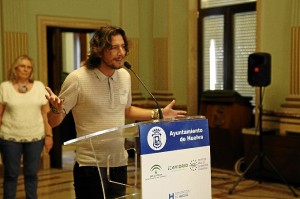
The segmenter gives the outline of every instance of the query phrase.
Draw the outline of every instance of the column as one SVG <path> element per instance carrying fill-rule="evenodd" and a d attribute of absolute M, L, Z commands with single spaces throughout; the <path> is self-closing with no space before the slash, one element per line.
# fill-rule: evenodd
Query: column
<path fill-rule="evenodd" d="M 289 95 L 286 99 L 285 103 L 282 104 L 279 113 L 278 111 L 279 117 L 279 126 L 280 134 L 285 134 L 288 132 L 295 132 L 300 133 L 300 2 L 297 0 L 292 0 L 291 3 L 291 54 L 290 77 L 290 91 Z"/>

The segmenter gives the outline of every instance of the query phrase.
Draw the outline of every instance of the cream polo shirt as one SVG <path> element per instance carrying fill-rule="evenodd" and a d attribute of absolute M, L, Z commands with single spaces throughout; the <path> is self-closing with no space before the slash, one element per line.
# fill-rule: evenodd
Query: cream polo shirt
<path fill-rule="evenodd" d="M 0 103 L 5 105 L 5 110 L 2 119 L 2 124 L 0 128 L 0 138 L 5 140 L 9 140 L 19 142 L 28 142 L 40 140 L 45 136 L 45 131 L 44 122 L 41 111 L 41 106 L 42 106 L 48 103 L 47 99 L 45 97 L 46 92 L 45 87 L 42 82 L 38 81 L 34 81 L 33 86 L 29 91 L 25 93 L 21 93 L 17 92 L 13 86 L 12 82 L 7 81 L 1 83 L 0 88 Z"/>
<path fill-rule="evenodd" d="M 63 83 L 59 97 L 64 100 L 64 106 L 66 113 L 72 110 L 78 137 L 96 132 L 102 130 L 125 125 L 125 108 L 131 106 L 131 79 L 129 73 L 123 68 L 115 71 L 112 77 L 108 77 L 103 74 L 97 69 L 89 69 L 84 66 L 69 74 Z M 114 167 L 127 165 L 128 154 L 124 146 L 125 139 L 119 135 L 120 131 L 114 133 L 110 133 L 92 138 L 92 147 L 89 139 L 85 141 L 76 143 L 76 160 L 80 166 L 96 166 L 95 155 L 98 162 L 98 166 L 105 167 L 107 166 L 107 161 L 109 161 L 110 166 Z"/>

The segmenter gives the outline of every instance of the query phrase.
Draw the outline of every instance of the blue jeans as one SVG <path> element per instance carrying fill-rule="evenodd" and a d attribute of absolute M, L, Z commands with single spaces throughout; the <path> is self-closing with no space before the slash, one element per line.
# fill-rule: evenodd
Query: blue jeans
<path fill-rule="evenodd" d="M 24 175 L 25 187 L 26 199 L 37 199 L 37 185 L 38 179 L 37 174 L 39 167 L 41 157 L 41 153 L 44 145 L 44 140 L 33 142 L 23 142 L 25 143 L 9 141 L 0 139 L 1 149 L 4 168 L 4 192 L 3 199 L 16 199 L 16 192 L 18 177 L 20 174 L 21 158 L 23 154 L 23 171 Z"/>
<path fill-rule="evenodd" d="M 99 174 L 97 167 L 87 166 L 79 167 L 79 164 L 76 162 L 74 166 L 73 174 L 74 180 L 74 184 L 76 199 L 104 199 L 101 182 Z M 122 185 L 117 184 L 108 182 L 107 175 L 107 168 L 99 168 L 102 176 L 106 197 L 106 199 L 113 199 L 125 195 L 126 191 L 126 187 Z M 125 184 L 127 183 L 127 166 L 123 166 L 117 167 L 110 168 L 110 174 L 111 180 Z"/>

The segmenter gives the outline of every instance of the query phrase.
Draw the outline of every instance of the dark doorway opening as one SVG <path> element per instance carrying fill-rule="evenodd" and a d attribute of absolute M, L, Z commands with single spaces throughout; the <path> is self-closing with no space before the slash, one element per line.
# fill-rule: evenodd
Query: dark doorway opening
<path fill-rule="evenodd" d="M 52 89 L 54 93 L 58 95 L 60 91 L 61 86 L 64 80 L 68 73 L 63 70 L 63 61 L 64 57 L 63 46 L 63 33 L 73 33 L 76 37 L 77 46 L 81 47 L 75 50 L 73 46 L 69 48 L 67 47 L 67 53 L 74 53 L 79 50 L 79 54 L 75 55 L 81 60 L 79 61 L 84 61 L 87 57 L 87 47 L 88 49 L 87 35 L 92 33 L 96 30 L 92 29 L 80 29 L 74 28 L 52 27 L 48 26 L 47 29 L 47 61 L 48 69 L 47 67 L 48 77 L 48 86 Z M 76 132 L 73 117 L 71 111 L 65 118 L 63 122 L 58 126 L 52 129 L 53 131 L 53 147 L 50 153 L 50 168 L 62 168 L 62 146 L 65 141 L 72 139 L 76 137 Z M 81 66 L 77 65 L 78 66 L 74 66 L 74 70 Z"/>

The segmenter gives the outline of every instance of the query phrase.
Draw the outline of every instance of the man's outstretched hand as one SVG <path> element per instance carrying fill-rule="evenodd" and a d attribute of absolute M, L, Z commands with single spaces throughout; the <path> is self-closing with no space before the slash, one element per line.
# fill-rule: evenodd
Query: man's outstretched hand
<path fill-rule="evenodd" d="M 173 107 L 175 104 L 175 100 L 173 100 L 162 110 L 164 118 L 179 118 L 186 117 L 187 112 L 183 110 L 174 110 Z"/>

